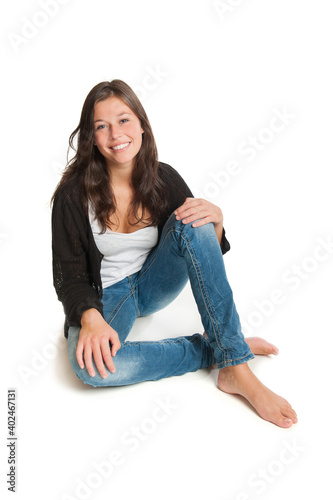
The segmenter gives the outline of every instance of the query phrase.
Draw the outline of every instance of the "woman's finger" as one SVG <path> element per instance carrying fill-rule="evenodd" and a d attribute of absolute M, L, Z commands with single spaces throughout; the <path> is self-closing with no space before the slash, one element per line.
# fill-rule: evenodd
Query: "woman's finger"
<path fill-rule="evenodd" d="M 202 200 L 201 199 L 191 198 L 187 198 L 185 202 L 179 207 L 175 210 L 175 215 L 181 215 L 184 211 L 190 209 L 188 208 L 192 207 L 196 206 L 200 204 Z"/>
<path fill-rule="evenodd" d="M 200 220 L 199 220 L 193 224 L 193 227 L 198 227 L 202 226 L 211 222 L 213 222 L 212 217 L 208 216 L 204 218 L 203 218 Z"/>
<path fill-rule="evenodd" d="M 200 204 L 195 205 L 191 205 L 179 212 L 177 210 L 175 213 L 177 221 L 184 218 L 188 218 L 189 216 L 199 214 L 203 212 L 203 211 L 207 212 L 207 207 L 200 203 Z"/>
<path fill-rule="evenodd" d="M 91 345 L 88 343 L 86 343 L 84 347 L 84 359 L 87 371 L 88 371 L 89 375 L 93 377 L 95 376 L 95 372 L 92 361 L 92 352 Z"/>
<path fill-rule="evenodd" d="M 79 339 L 77 346 L 76 353 L 76 357 L 79 365 L 82 370 L 84 367 L 84 363 L 82 353 L 83 355 L 83 342 L 80 340 Z"/>
<path fill-rule="evenodd" d="M 103 339 L 101 343 L 101 351 L 104 362 L 107 367 L 111 373 L 115 373 L 117 371 L 116 370 L 111 354 L 109 340 L 107 339 Z"/>
<path fill-rule="evenodd" d="M 112 345 L 111 349 L 111 353 L 112 357 L 116 356 L 117 351 L 121 348 L 121 344 L 119 340 L 118 334 L 115 332 L 110 335 L 111 346 Z"/>
<path fill-rule="evenodd" d="M 102 378 L 106 378 L 107 377 L 107 373 L 105 367 L 101 350 L 102 347 L 100 343 L 96 341 L 96 342 L 93 343 L 92 350 L 94 360 L 96 367 Z"/>
<path fill-rule="evenodd" d="M 209 212 L 203 211 L 197 211 L 199 212 L 195 212 L 193 215 L 191 214 L 183 219 L 182 220 L 183 223 L 186 224 L 191 223 L 200 219 L 206 218 L 206 217 L 210 216 Z"/>

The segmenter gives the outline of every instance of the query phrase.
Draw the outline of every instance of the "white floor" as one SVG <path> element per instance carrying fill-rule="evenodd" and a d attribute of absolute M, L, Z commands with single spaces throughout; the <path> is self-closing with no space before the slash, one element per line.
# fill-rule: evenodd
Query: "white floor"
<path fill-rule="evenodd" d="M 43 340 L 42 329 L 36 327 L 36 338 L 23 337 L 24 321 L 20 321 L 18 331 L 12 331 L 10 363 L 5 359 L 7 385 L 17 390 L 17 442 L 18 498 L 56 499 L 91 498 L 128 498 L 134 495 L 151 499 L 210 497 L 218 500 L 301 498 L 325 498 L 330 485 L 329 464 L 326 458 L 332 439 L 330 420 L 331 416 L 327 379 L 330 375 L 325 363 L 328 352 L 318 334 L 325 329 L 325 318 L 315 318 L 312 311 L 313 297 L 309 294 L 293 304 L 289 314 L 284 311 L 277 315 L 273 325 L 261 333 L 281 347 L 279 357 L 258 357 L 251 362 L 252 369 L 268 386 L 291 401 L 299 416 L 298 424 L 285 431 L 259 418 L 247 403 L 239 397 L 224 394 L 216 388 L 217 371 L 203 370 L 182 376 L 125 387 L 96 389 L 83 384 L 72 372 L 67 358 L 66 343 L 62 338 L 59 318 L 58 335 L 45 325 Z M 138 320 L 130 338 L 150 339 L 202 331 L 190 291 L 188 287 L 172 305 L 152 317 Z M 17 334 L 20 339 L 19 345 L 14 339 Z"/>
<path fill-rule="evenodd" d="M 2 357 L 1 416 L 1 498 L 13 498 L 6 482 L 9 468 L 7 389 L 16 389 L 16 500 L 130 499 L 253 500 L 326 499 L 332 496 L 330 452 L 332 448 L 331 376 L 333 271 L 332 224 L 332 96 L 330 3 L 251 0 L 244 2 L 143 1 L 56 2 L 52 15 L 40 15 L 42 2 L 21 2 L 6 5 L 6 16 L 2 15 L 4 52 L 8 81 L 2 83 L 2 181 L 0 187 L 0 236 Z M 258 357 L 249 364 L 264 383 L 292 403 L 299 416 L 299 423 L 286 431 L 262 420 L 242 398 L 225 394 L 216 388 L 217 370 L 203 370 L 182 376 L 125 387 L 96 389 L 84 385 L 70 369 L 62 330 L 63 312 L 52 287 L 50 215 L 49 201 L 65 162 L 68 136 L 77 125 L 84 97 L 94 84 L 117 77 L 135 87 L 152 121 L 161 160 L 173 165 L 184 177 L 198 198 L 202 196 L 222 207 L 226 231 L 232 247 L 224 260 L 245 334 L 264 337 L 281 348 L 278 357 Z M 136 322 L 130 338 L 155 339 L 202 332 L 202 327 L 189 286 L 167 309 Z M 236 170 L 227 162 L 238 160 Z M 28 21 L 39 25 L 34 31 Z M 257 148 L 248 146 L 255 139 Z"/>

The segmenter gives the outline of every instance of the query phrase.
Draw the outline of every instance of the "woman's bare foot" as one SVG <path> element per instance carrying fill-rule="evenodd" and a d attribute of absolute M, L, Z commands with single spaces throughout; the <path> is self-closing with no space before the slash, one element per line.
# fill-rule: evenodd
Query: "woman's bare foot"
<path fill-rule="evenodd" d="M 287 401 L 270 390 L 263 384 L 259 380 L 250 369 L 246 363 L 221 369 L 220 369 L 217 382 L 218 388 L 224 392 L 231 394 L 239 394 L 249 401 L 249 402 L 263 419 L 273 423 L 280 427 L 287 428 L 291 427 L 295 423 L 297 423 L 297 416 L 295 412 Z"/>
<path fill-rule="evenodd" d="M 272 354 L 277 355 L 279 352 L 278 348 L 275 345 L 271 344 L 264 339 L 259 337 L 248 337 L 244 339 L 246 340 L 245 341 L 249 346 L 253 354 L 258 355 L 268 355 Z"/>

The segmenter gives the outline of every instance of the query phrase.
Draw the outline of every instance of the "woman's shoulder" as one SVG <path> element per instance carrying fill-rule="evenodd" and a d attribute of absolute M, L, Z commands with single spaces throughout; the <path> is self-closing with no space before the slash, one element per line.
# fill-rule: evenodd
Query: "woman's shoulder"
<path fill-rule="evenodd" d="M 76 203 L 74 202 L 79 202 L 82 197 L 81 194 L 81 184 L 79 179 L 72 179 L 63 183 L 59 183 L 55 191 L 54 196 L 54 201 L 66 201 Z"/>
<path fill-rule="evenodd" d="M 178 173 L 173 167 L 166 163 L 159 161 L 158 164 L 159 164 L 158 169 L 160 174 L 165 176 L 178 175 L 179 175 Z"/>
<path fill-rule="evenodd" d="M 162 163 L 164 162 L 159 161 L 159 173 L 162 178 L 167 182 L 172 182 L 178 184 L 179 182 L 179 187 L 184 186 L 182 185 L 186 186 L 186 182 L 177 170 L 167 163 Z"/>
<path fill-rule="evenodd" d="M 84 205 L 83 201 L 81 183 L 77 180 L 73 179 L 68 181 L 64 183 L 60 183 L 56 189 L 53 197 L 52 210 L 54 216 L 58 214 L 62 216 L 66 213 L 84 213 Z"/>
<path fill-rule="evenodd" d="M 183 201 L 186 197 L 191 197 L 193 196 L 190 189 L 187 184 L 183 178 L 178 172 L 177 170 L 168 164 L 163 162 L 159 162 L 159 174 L 161 178 L 164 183 L 169 189 L 169 196 L 173 198 L 176 204 Z"/>
<path fill-rule="evenodd" d="M 177 170 L 170 165 L 166 163 L 159 161 L 159 174 L 165 182 L 172 183 L 177 183 L 185 184 L 184 180 Z"/>

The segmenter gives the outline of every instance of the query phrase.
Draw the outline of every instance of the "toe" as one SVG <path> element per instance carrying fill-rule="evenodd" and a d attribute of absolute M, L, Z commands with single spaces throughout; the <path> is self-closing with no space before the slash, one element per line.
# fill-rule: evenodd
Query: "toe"
<path fill-rule="evenodd" d="M 295 423 L 298 421 L 296 412 L 290 407 L 291 408 L 285 407 L 281 412 L 285 419 L 289 421 L 289 420 L 293 422 L 291 423 Z"/>
<path fill-rule="evenodd" d="M 279 354 L 279 350 L 276 346 L 272 345 L 271 348 L 272 349 L 271 352 L 273 355 L 277 355 Z"/>
<path fill-rule="evenodd" d="M 280 409 L 277 413 L 277 421 L 275 422 L 278 426 L 282 427 L 287 428 L 291 427 L 295 423 L 295 418 L 292 414 L 292 412 L 284 410 L 285 409 Z"/>
<path fill-rule="evenodd" d="M 265 350 L 265 354 L 270 355 L 268 354 L 278 355 L 279 353 L 279 349 L 274 345 L 267 342 L 265 346 L 264 345 Z"/>
<path fill-rule="evenodd" d="M 279 425 L 284 428 L 288 428 L 292 426 L 294 422 L 292 421 L 294 420 L 287 418 L 289 419 L 283 419 L 282 425 Z"/>
<path fill-rule="evenodd" d="M 268 415 L 264 416 L 262 415 L 263 418 L 268 421 L 282 428 L 288 428 L 292 426 L 294 422 L 291 418 L 284 416 L 280 411 L 276 411 L 278 412 Z"/>

